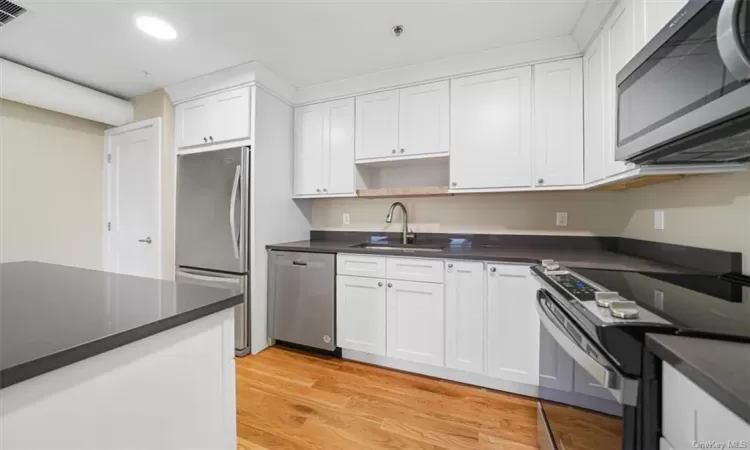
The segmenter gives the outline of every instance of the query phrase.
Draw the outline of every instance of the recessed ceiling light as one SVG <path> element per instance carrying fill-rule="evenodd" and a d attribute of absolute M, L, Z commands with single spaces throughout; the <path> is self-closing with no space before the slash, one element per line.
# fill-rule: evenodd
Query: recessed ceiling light
<path fill-rule="evenodd" d="M 139 29 L 145 33 L 158 39 L 167 40 L 175 39 L 177 35 L 176 30 L 167 22 L 159 18 L 152 16 L 140 16 L 136 18 L 136 24 Z"/>

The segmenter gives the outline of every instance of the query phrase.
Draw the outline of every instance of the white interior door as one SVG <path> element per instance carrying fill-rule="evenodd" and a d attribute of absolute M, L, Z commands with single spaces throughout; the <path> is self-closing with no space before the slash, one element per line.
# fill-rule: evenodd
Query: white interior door
<path fill-rule="evenodd" d="M 161 119 L 152 119 L 106 130 L 106 148 L 107 152 L 105 178 L 106 189 L 105 228 L 105 271 L 155 278 L 161 278 Z"/>

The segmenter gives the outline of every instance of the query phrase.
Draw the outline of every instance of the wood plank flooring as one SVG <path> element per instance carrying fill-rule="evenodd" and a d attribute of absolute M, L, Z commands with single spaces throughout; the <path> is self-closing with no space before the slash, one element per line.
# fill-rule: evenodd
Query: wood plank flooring
<path fill-rule="evenodd" d="M 325 357 L 274 347 L 258 355 L 236 359 L 237 383 L 237 418 L 238 450 L 281 449 L 492 449 L 525 450 L 537 448 L 536 433 L 536 403 L 533 399 L 333 358 Z M 611 431 L 616 420 L 562 406 L 555 414 L 565 414 L 566 410 L 574 411 L 569 422 L 574 426 L 588 426 L 583 418 L 586 414 L 593 429 L 602 428 Z M 566 442 L 566 449 L 605 448 L 598 434 L 593 430 L 591 442 Z M 599 427 L 595 425 L 605 419 L 610 421 Z"/>

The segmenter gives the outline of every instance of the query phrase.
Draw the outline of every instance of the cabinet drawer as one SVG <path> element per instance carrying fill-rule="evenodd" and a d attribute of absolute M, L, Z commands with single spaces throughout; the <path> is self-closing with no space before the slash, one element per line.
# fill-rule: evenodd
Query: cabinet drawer
<path fill-rule="evenodd" d="M 387 278 L 390 280 L 400 280 L 424 282 L 439 283 L 443 283 L 444 279 L 444 261 L 439 259 L 407 258 L 387 257 Z"/>
<path fill-rule="evenodd" d="M 337 259 L 337 274 L 342 275 L 358 276 L 365 277 L 382 278 L 386 278 L 386 257 L 377 256 L 346 254 L 338 254 Z"/>
<path fill-rule="evenodd" d="M 528 265 L 518 264 L 488 264 L 488 272 L 491 274 L 499 274 L 509 276 L 530 276 L 530 268 Z"/>

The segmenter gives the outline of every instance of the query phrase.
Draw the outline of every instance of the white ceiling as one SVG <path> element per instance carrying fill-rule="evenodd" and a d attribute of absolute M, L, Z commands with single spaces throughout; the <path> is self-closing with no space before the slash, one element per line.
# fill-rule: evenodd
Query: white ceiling
<path fill-rule="evenodd" d="M 468 52 L 480 51 L 520 42 L 571 34 L 587 0 L 526 0 L 473 3 L 467 0 L 450 2 L 356 1 L 213 1 L 163 0 L 159 2 L 137 2 L 121 0 L 55 1 L 15 0 L 30 12 L 0 29 L 0 56 L 105 92 L 127 98 L 210 72 L 256 60 L 298 88 Z M 133 26 L 134 14 L 150 13 L 170 21 L 179 32 L 175 41 L 158 41 L 143 34 Z M 399 39 L 391 35 L 391 26 L 402 23 L 406 30 Z"/>

